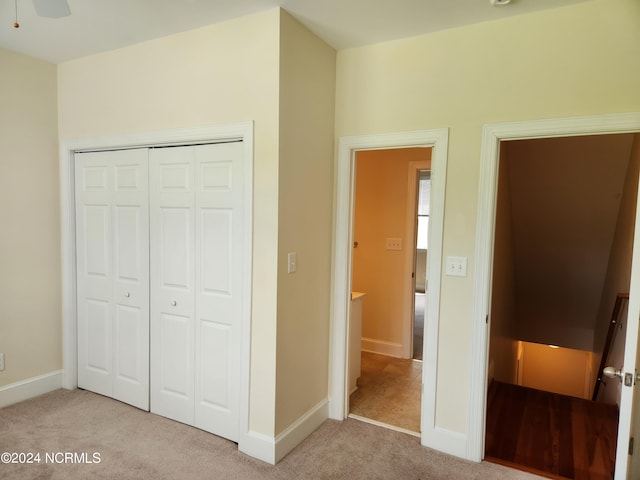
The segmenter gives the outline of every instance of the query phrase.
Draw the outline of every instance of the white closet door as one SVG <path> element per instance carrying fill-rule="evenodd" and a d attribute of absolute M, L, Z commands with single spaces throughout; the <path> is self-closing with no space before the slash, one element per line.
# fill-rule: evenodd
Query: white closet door
<path fill-rule="evenodd" d="M 195 147 L 196 189 L 196 264 L 195 385 L 195 426 L 237 442 L 239 430 L 240 331 L 241 316 L 243 216 L 243 143 L 238 142 Z"/>
<path fill-rule="evenodd" d="M 151 247 L 151 411 L 187 424 L 194 425 L 194 323 L 195 299 L 194 251 L 195 247 L 194 206 L 194 162 L 193 147 L 170 147 L 150 150 L 150 209 Z"/>
<path fill-rule="evenodd" d="M 106 395 L 146 410 L 149 408 L 149 262 L 148 185 L 148 156 L 146 148 L 108 152 L 83 153 L 75 155 L 76 171 L 76 223 L 78 322 L 78 383 L 80 387 Z"/>
<path fill-rule="evenodd" d="M 243 223 L 243 147 L 241 143 L 222 144 L 154 149 L 150 153 L 151 231 L 151 299 L 151 407 L 152 411 L 236 441 L 239 431 L 240 337 Z"/>

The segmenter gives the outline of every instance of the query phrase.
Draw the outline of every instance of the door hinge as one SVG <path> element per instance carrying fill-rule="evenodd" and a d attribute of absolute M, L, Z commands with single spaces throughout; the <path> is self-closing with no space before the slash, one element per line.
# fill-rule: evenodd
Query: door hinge
<path fill-rule="evenodd" d="M 634 437 L 630 437 L 629 444 L 629 448 L 628 453 L 629 455 L 633 455 L 634 443 Z"/>
<path fill-rule="evenodd" d="M 487 314 L 485 319 L 485 323 L 488 324 L 488 314 Z"/>

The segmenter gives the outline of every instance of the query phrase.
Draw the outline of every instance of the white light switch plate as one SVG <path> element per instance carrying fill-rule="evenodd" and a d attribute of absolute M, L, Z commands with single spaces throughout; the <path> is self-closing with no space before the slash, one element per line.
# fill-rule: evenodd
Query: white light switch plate
<path fill-rule="evenodd" d="M 400 238 L 386 238 L 386 250 L 393 250 L 398 251 L 402 250 L 402 239 Z"/>
<path fill-rule="evenodd" d="M 297 254 L 294 252 L 290 252 L 292 253 L 288 253 L 288 273 L 295 273 L 297 269 Z"/>
<path fill-rule="evenodd" d="M 462 257 L 446 256 L 446 275 L 450 276 L 454 276 L 467 277 L 467 257 Z"/>

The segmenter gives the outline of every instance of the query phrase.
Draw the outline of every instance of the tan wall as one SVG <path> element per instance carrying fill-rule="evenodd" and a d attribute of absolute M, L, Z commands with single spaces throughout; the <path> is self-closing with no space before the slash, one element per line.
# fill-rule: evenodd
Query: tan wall
<path fill-rule="evenodd" d="M 580 398 L 591 399 L 591 389 L 594 379 L 591 370 L 591 352 L 565 348 L 553 348 L 547 345 L 527 342 L 522 342 L 523 349 L 521 363 L 521 385 L 532 388 Z"/>
<path fill-rule="evenodd" d="M 512 226 L 515 243 L 518 327 L 518 338 L 525 341 L 557 345 L 584 350 L 592 350 L 594 329 L 614 236 L 633 138 L 631 134 L 618 135 L 598 135 L 513 141 L 507 143 L 511 190 Z"/>
<path fill-rule="evenodd" d="M 276 435 L 313 407 L 328 397 L 331 244 L 332 228 L 335 67 L 336 52 L 285 12 L 282 11 L 280 41 L 280 121 L 279 144 L 280 148 L 278 230 L 278 311 L 277 346 Z M 287 274 L 287 256 L 289 252 L 297 252 L 297 272 Z"/>
<path fill-rule="evenodd" d="M 400 149 L 361 151 L 356 154 L 356 168 L 354 240 L 358 242 L 358 247 L 353 249 L 352 290 L 368 294 L 363 304 L 362 323 L 362 337 L 367 339 L 370 349 L 383 348 L 387 344 L 393 344 L 388 347 L 400 351 L 403 340 L 403 302 L 407 298 L 404 279 L 406 255 L 413 257 L 412 246 L 414 240 L 406 238 L 409 163 L 419 161 L 430 162 L 431 148 L 408 148 Z M 402 251 L 386 250 L 386 238 L 402 238 Z"/>
<path fill-rule="evenodd" d="M 250 429 L 269 436 L 274 434 L 276 347 L 276 319 L 278 240 L 278 156 L 279 8 L 269 11 L 60 64 L 58 70 L 59 131 L 61 140 L 103 136 L 254 120 L 254 174 L 253 275 L 250 408 Z"/>
<path fill-rule="evenodd" d="M 511 195 L 509 179 L 509 164 L 506 160 L 509 144 L 505 143 L 501 145 L 498 180 L 494 242 L 494 255 L 492 292 L 490 322 L 489 375 L 496 380 L 508 383 L 516 383 L 518 344 L 516 335 L 517 325 L 515 263 L 512 227 Z"/>
<path fill-rule="evenodd" d="M 0 352 L 5 353 L 5 370 L 0 373 L 0 386 L 9 384 L 61 369 L 61 279 L 57 132 L 56 65 L 0 49 L 0 160 L 3 171 L 0 177 L 0 290 L 2 294 L 0 305 Z"/>
<path fill-rule="evenodd" d="M 635 220 L 638 186 L 638 178 L 640 174 L 640 134 L 635 134 L 631 151 L 615 232 L 608 263 L 608 267 L 600 301 L 595 329 L 593 350 L 595 354 L 593 368 L 596 372 L 600 363 L 616 297 L 618 293 L 629 293 L 629 289 Z M 618 367 L 623 365 L 624 340 L 626 336 L 626 329 L 618 330 L 615 339 L 615 345 L 612 346 L 608 364 Z M 619 382 L 609 382 L 598 399 L 608 403 L 619 403 L 619 389 L 608 387 Z M 627 323 L 621 322 L 623 326 Z"/>
<path fill-rule="evenodd" d="M 443 255 L 467 256 L 469 269 L 467 278 L 442 277 L 435 426 L 464 434 L 468 426 L 469 382 L 472 320 L 475 239 L 482 126 L 487 123 L 529 120 L 547 118 L 640 111 L 640 63 L 634 60 L 640 57 L 640 3 L 634 0 L 594 0 L 556 9 L 374 45 L 340 51 L 337 58 L 336 135 L 340 136 L 449 127 L 449 141 L 443 249 Z"/>

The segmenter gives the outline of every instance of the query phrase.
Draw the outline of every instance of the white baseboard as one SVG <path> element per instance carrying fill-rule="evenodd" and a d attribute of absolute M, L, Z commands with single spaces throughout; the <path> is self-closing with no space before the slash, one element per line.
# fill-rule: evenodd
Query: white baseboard
<path fill-rule="evenodd" d="M 275 448 L 275 438 L 254 431 L 250 431 L 239 438 L 238 450 L 252 457 L 263 461 L 272 465 L 275 465 L 276 461 Z"/>
<path fill-rule="evenodd" d="M 425 435 L 422 435 L 422 445 L 454 456 L 470 460 L 467 456 L 467 435 L 438 427 L 436 427 Z"/>
<path fill-rule="evenodd" d="M 362 351 L 390 356 L 398 358 L 403 358 L 403 351 L 402 344 L 362 337 Z"/>
<path fill-rule="evenodd" d="M 56 371 L 30 378 L 0 387 L 0 408 L 22 401 L 62 388 L 62 382 L 63 370 Z"/>
<path fill-rule="evenodd" d="M 317 428 L 328 418 L 328 401 L 326 398 L 303 415 L 275 438 L 251 430 L 241 437 L 238 444 L 238 448 L 241 452 L 270 464 L 274 465 L 283 458 Z"/>
<path fill-rule="evenodd" d="M 280 461 L 284 457 L 322 424 L 328 417 L 328 400 L 324 399 L 308 411 L 276 437 L 275 446 L 276 462 Z"/>

